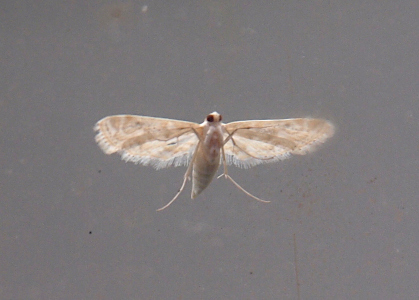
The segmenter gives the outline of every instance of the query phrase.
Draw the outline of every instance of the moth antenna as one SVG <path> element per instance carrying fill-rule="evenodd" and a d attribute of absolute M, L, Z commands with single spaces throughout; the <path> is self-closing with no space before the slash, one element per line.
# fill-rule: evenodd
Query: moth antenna
<path fill-rule="evenodd" d="M 271 201 L 264 200 L 257 197 L 253 195 L 249 192 L 247 191 L 242 187 L 227 174 L 222 174 L 228 179 L 237 187 L 247 195 L 256 200 L 265 203 L 270 203 Z"/>
<path fill-rule="evenodd" d="M 184 175 L 184 179 L 181 187 L 177 193 L 172 200 L 171 200 L 164 206 L 156 210 L 157 211 L 161 211 L 168 207 L 169 206 L 176 200 L 183 190 L 186 184 L 186 182 L 189 178 L 190 180 L 190 176 L 192 169 L 192 167 L 198 151 L 198 149 L 200 142 L 198 142 L 198 144 L 196 148 L 190 163 Z"/>
<path fill-rule="evenodd" d="M 176 200 L 183 190 L 186 184 L 188 177 L 187 173 L 185 173 L 183 182 L 181 187 L 177 193 L 171 201 L 170 201 L 164 206 L 156 210 L 157 211 L 161 211 L 168 207 L 169 206 Z"/>
<path fill-rule="evenodd" d="M 224 173 L 217 177 L 217 179 L 223 176 L 228 179 L 238 188 L 247 195 L 256 200 L 264 203 L 268 203 L 272 201 L 263 200 L 253 195 L 242 187 L 228 175 L 228 171 L 226 161 L 224 150 L 224 147 L 222 147 L 222 155 L 223 159 Z"/>

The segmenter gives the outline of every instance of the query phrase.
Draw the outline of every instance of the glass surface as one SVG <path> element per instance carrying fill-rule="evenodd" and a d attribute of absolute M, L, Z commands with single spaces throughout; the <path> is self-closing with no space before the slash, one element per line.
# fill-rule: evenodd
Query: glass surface
<path fill-rule="evenodd" d="M 0 183 L 0 299 L 415 299 L 419 293 L 419 186 L 418 181 L 419 159 L 419 58 L 419 4 L 414 0 L 405 2 L 367 1 L 363 3 L 319 1 L 150 1 L 2 1 L 0 13 L 1 58 L 0 125 L 2 135 L 0 147 L 1 178 Z M 248 169 L 229 168 L 229 172 L 238 183 L 257 196 L 273 202 L 264 204 L 249 198 L 224 179 L 214 180 L 208 188 L 194 200 L 190 199 L 190 182 L 180 197 L 163 212 L 154 211 L 170 201 L 180 186 L 186 167 L 159 170 L 122 162 L 118 155 L 106 156 L 94 142 L 93 124 L 106 115 L 129 114 L 171 118 L 201 123 L 214 109 L 222 114 L 224 122 L 253 119 L 273 119 L 311 116 L 331 120 L 336 126 L 336 134 L 314 153 Z"/>

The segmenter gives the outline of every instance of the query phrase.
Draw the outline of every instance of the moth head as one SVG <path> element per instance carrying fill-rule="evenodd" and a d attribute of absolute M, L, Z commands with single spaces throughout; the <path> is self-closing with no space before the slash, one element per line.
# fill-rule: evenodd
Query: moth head
<path fill-rule="evenodd" d="M 219 113 L 215 112 L 212 113 L 208 115 L 207 114 L 206 120 L 207 122 L 212 123 L 216 122 L 220 122 L 222 121 L 222 117 Z"/>

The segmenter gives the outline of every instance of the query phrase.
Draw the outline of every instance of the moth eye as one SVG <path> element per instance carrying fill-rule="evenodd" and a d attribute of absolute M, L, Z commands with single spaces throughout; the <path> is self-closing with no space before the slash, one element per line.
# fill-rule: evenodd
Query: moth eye
<path fill-rule="evenodd" d="M 208 123 L 209 122 L 213 122 L 214 120 L 214 119 L 213 115 L 208 115 L 207 118 Z"/>
<path fill-rule="evenodd" d="M 222 121 L 222 115 L 219 115 L 219 121 Z"/>

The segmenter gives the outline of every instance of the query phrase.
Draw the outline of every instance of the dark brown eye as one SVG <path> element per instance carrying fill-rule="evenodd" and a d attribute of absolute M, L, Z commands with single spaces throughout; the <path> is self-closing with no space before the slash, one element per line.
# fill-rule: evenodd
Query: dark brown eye
<path fill-rule="evenodd" d="M 208 115 L 207 117 L 207 121 L 209 122 L 213 122 L 214 121 L 214 117 L 212 115 Z"/>
<path fill-rule="evenodd" d="M 222 121 L 222 115 L 219 115 L 219 121 Z"/>

